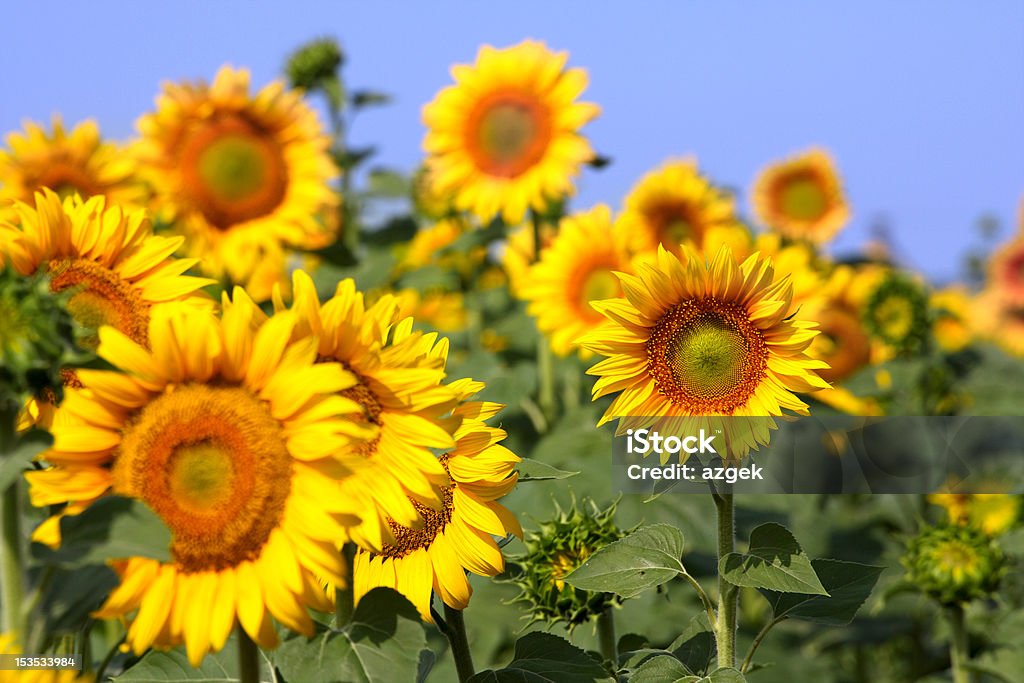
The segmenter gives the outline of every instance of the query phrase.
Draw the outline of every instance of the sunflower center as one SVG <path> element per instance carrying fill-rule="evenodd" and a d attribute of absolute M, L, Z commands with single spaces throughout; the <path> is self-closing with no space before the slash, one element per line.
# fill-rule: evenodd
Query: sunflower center
<path fill-rule="evenodd" d="M 241 387 L 188 384 L 174 387 L 142 408 L 125 427 L 113 468 L 115 492 L 144 500 L 163 520 L 173 533 L 172 552 L 178 566 L 187 572 L 226 568 L 257 557 L 273 529 L 279 525 L 290 492 L 291 460 L 281 428 L 264 403 Z"/>
<path fill-rule="evenodd" d="M 403 557 L 421 549 L 428 549 L 438 534 L 442 532 L 451 521 L 454 508 L 454 485 L 442 488 L 442 509 L 438 511 L 427 507 L 416 501 L 410 499 L 423 521 L 423 526 L 419 529 L 412 529 L 399 525 L 392 518 L 387 518 L 387 522 L 395 540 L 394 544 L 385 544 L 380 552 L 382 556 L 395 559 Z M 442 457 L 441 461 L 448 473 L 446 459 Z"/>
<path fill-rule="evenodd" d="M 265 132 L 238 116 L 211 120 L 196 131 L 185 141 L 181 156 L 184 190 L 197 205 L 212 226 L 222 229 L 271 213 L 282 201 L 287 189 L 287 170 L 279 144 Z"/>
<path fill-rule="evenodd" d="M 140 292 L 108 268 L 86 259 L 52 260 L 48 265 L 51 291 L 56 293 L 71 290 L 72 294 L 67 306 L 69 314 L 84 328 L 97 331 L 102 325 L 111 325 L 141 345 L 148 345 L 149 305 L 143 301 Z M 98 347 L 98 336 L 94 334 L 82 339 L 81 343 L 91 348 Z"/>
<path fill-rule="evenodd" d="M 51 163 L 37 180 L 35 184 L 38 190 L 44 187 L 52 189 L 63 199 L 76 195 L 80 195 L 84 198 L 100 193 L 99 187 L 89 176 L 80 169 L 64 161 L 60 161 L 55 163 Z"/>
<path fill-rule="evenodd" d="M 874 320 L 885 339 L 897 340 L 905 338 L 912 330 L 914 319 L 914 309 L 912 303 L 901 297 L 889 297 L 877 304 L 874 311 Z"/>
<path fill-rule="evenodd" d="M 815 318 L 820 324 L 820 333 L 812 342 L 808 352 L 813 357 L 828 362 L 829 368 L 817 370 L 818 374 L 828 382 L 838 382 L 848 377 L 866 364 L 870 358 L 870 344 L 857 315 L 843 308 L 831 308 L 820 311 Z"/>
<path fill-rule="evenodd" d="M 603 317 L 591 308 L 590 302 L 619 297 L 621 290 L 618 278 L 614 275 L 611 269 L 605 268 L 599 268 L 588 273 L 582 283 L 580 293 L 580 310 L 588 315 L 592 312 L 595 319 Z"/>
<path fill-rule="evenodd" d="M 936 563 L 947 571 L 956 574 L 974 571 L 976 566 L 976 555 L 971 548 L 964 544 L 949 542 L 936 549 L 935 555 Z"/>
<path fill-rule="evenodd" d="M 691 209 L 688 205 L 681 203 L 668 203 L 654 207 L 649 213 L 651 222 L 657 231 L 658 240 L 669 248 L 678 247 L 681 243 L 699 238 L 701 232 L 697 223 L 690 218 Z"/>
<path fill-rule="evenodd" d="M 647 345 L 648 370 L 660 392 L 677 406 L 692 414 L 729 414 L 746 403 L 766 374 L 768 350 L 760 331 L 754 326 L 745 310 L 737 304 L 709 297 L 704 299 L 685 301 L 668 310 L 652 329 Z"/>
<path fill-rule="evenodd" d="M 491 175 L 512 178 L 520 175 L 539 162 L 547 150 L 551 135 L 549 117 L 545 107 L 538 101 L 518 93 L 504 93 L 482 100 L 470 116 L 468 148 L 480 168 Z"/>
<path fill-rule="evenodd" d="M 828 204 L 828 199 L 825 192 L 818 181 L 814 177 L 802 176 L 791 179 L 783 186 L 780 196 L 780 208 L 783 213 L 798 220 L 814 220 L 820 218 L 826 211 Z"/>
<path fill-rule="evenodd" d="M 383 408 L 376 394 L 371 390 L 362 376 L 352 370 L 348 363 L 342 362 L 345 369 L 353 373 L 357 379 L 357 384 L 340 392 L 342 396 L 358 403 L 363 408 L 363 414 L 360 419 L 365 422 L 377 425 L 381 424 L 380 418 Z M 362 442 L 355 447 L 356 453 L 368 458 L 376 454 L 380 438 L 379 436 L 370 441 Z M 318 359 L 318 362 L 333 362 L 337 359 L 330 358 Z"/>

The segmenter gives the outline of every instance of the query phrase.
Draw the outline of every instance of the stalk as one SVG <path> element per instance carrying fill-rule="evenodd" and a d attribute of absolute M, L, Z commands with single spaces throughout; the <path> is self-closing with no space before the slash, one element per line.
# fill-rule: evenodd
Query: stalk
<path fill-rule="evenodd" d="M 239 626 L 237 630 L 238 636 L 239 678 L 240 683 L 260 683 L 259 662 L 259 651 L 255 643 L 245 630 Z"/>
<path fill-rule="evenodd" d="M 717 646 L 717 662 L 719 667 L 735 667 L 736 662 L 735 647 L 737 624 L 737 587 L 724 579 L 719 571 L 718 582 L 719 595 L 718 616 L 715 627 Z M 712 493 L 717 509 L 718 531 L 718 560 L 734 551 L 735 521 L 735 507 L 732 493 Z"/>
<path fill-rule="evenodd" d="M 959 604 L 948 609 L 948 616 L 951 630 L 950 654 L 953 683 L 971 683 L 971 675 L 967 667 L 969 658 L 968 641 L 964 610 Z"/>
<path fill-rule="evenodd" d="M 613 669 L 617 668 L 618 657 L 616 631 L 615 627 L 614 616 L 611 605 L 607 605 L 599 616 L 597 622 L 597 627 L 600 645 L 600 650 L 605 660 L 610 661 Z"/>
<path fill-rule="evenodd" d="M 335 587 L 335 604 L 334 627 L 341 630 L 351 619 L 354 610 L 353 569 L 355 547 L 349 542 L 342 547 L 342 555 L 347 572 L 347 580 L 344 587 Z"/>
<path fill-rule="evenodd" d="M 447 627 L 446 634 L 449 640 L 456 667 L 459 683 L 465 683 L 474 675 L 475 671 L 467 635 L 463 611 L 452 608 L 446 604 L 444 608 Z"/>
<path fill-rule="evenodd" d="M 20 515 L 19 481 L 15 480 L 2 494 L 0 505 L 0 582 L 2 586 L 3 614 L 3 626 L 5 631 L 12 634 L 17 643 L 22 643 L 26 635 L 22 609 L 24 593 L 24 585 Z M 0 458 L 13 453 L 16 439 L 14 427 L 18 409 L 11 407 L 10 402 L 4 402 L 0 411 Z"/>
<path fill-rule="evenodd" d="M 538 405 L 548 425 L 552 423 L 556 407 L 554 367 L 551 349 L 545 336 L 540 332 L 538 336 L 537 355 L 538 387 Z M 539 263 L 541 256 L 542 243 L 541 228 L 541 217 L 535 212 L 531 212 L 534 245 L 533 256 L 533 264 Z"/>

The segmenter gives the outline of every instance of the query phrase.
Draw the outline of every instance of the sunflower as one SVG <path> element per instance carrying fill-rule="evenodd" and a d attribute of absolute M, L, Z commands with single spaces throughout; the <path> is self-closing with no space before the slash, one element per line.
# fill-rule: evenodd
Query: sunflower
<path fill-rule="evenodd" d="M 291 308 L 299 318 L 298 336 L 309 335 L 318 340 L 318 357 L 321 361 L 341 363 L 357 380 L 340 394 L 361 406 L 363 421 L 377 429 L 378 435 L 373 441 L 357 445 L 357 453 L 377 465 L 366 471 L 366 480 L 359 475 L 341 484 L 345 497 L 365 499 L 363 522 L 351 534 L 354 541 L 364 547 L 377 550 L 393 539 L 385 520 L 390 518 L 405 526 L 421 525 L 420 509 L 441 509 L 443 488 L 449 484 L 448 474 L 431 449 L 451 449 L 457 421 L 446 418 L 458 399 L 454 391 L 442 385 L 449 342 L 433 333 L 412 332 L 412 318 L 399 319 L 395 297 L 385 296 L 368 308 L 352 279 L 341 281 L 333 298 L 321 304 L 310 276 L 299 270 L 293 276 L 294 301 Z M 277 308 L 284 308 L 278 298 Z"/>
<path fill-rule="evenodd" d="M 455 433 L 455 448 L 441 457 L 441 464 L 452 479 L 443 490 L 443 506 L 437 511 L 417 505 L 424 519 L 423 527 L 412 529 L 388 519 L 395 540 L 376 554 L 363 551 L 356 553 L 353 570 L 354 597 L 356 601 L 375 587 L 384 586 L 396 589 L 416 606 L 424 620 L 432 622 L 430 610 L 432 592 L 451 608 L 464 609 L 468 604 L 472 591 L 465 571 L 482 576 L 496 576 L 504 570 L 503 554 L 492 536 L 522 535 L 522 529 L 512 513 L 496 501 L 514 488 L 519 476 L 513 471 L 520 458 L 498 443 L 507 436 L 504 430 L 488 426 L 485 422 L 503 407 L 495 403 L 463 401 L 452 413 L 462 421 Z M 484 387 L 481 383 L 461 380 L 450 385 L 459 388 L 462 398 L 467 398 Z"/>
<path fill-rule="evenodd" d="M 0 150 L 0 205 L 6 200 L 31 202 L 35 193 L 47 187 L 63 197 L 78 195 L 86 198 L 101 195 L 106 197 L 110 205 L 117 204 L 127 207 L 139 207 L 145 202 L 145 192 L 136 175 L 136 166 L 130 156 L 113 144 L 102 140 L 97 124 L 91 120 L 80 122 L 68 132 L 59 116 L 54 116 L 49 133 L 42 125 L 26 122 L 23 133 L 13 132 L 6 137 L 7 149 Z"/>
<path fill-rule="evenodd" d="M 32 504 L 40 506 L 91 501 L 109 493 L 141 499 L 163 519 L 172 534 L 170 563 L 136 556 L 112 563 L 121 580 L 95 615 L 102 618 L 130 618 L 126 644 L 138 655 L 152 645 L 164 648 L 184 643 L 190 662 L 197 666 L 208 651 L 221 649 L 236 621 L 260 646 L 275 647 L 278 638 L 270 617 L 296 632 L 312 635 L 314 627 L 305 607 L 331 609 L 316 577 L 344 582 L 344 567 L 335 545 L 358 520 L 357 501 L 337 495 L 337 482 L 367 466 L 362 458 L 338 456 L 377 432 L 359 421 L 360 404 L 337 393 L 357 387 L 357 377 L 337 363 L 317 363 L 316 340 L 290 341 L 298 322 L 292 313 L 276 315 L 257 328 L 247 308 L 238 305 L 219 319 L 210 314 L 180 311 L 150 321 L 150 351 L 112 327 L 101 328 L 99 353 L 116 371 L 80 370 L 84 389 L 69 391 L 61 409 L 64 420 L 53 426 L 54 446 L 41 456 L 51 467 L 28 473 Z"/>
<path fill-rule="evenodd" d="M 137 146 L 142 172 L 150 179 L 155 191 L 154 204 L 162 217 L 173 222 L 175 229 L 188 236 L 189 253 L 203 256 L 203 268 L 210 275 L 250 286 L 249 293 L 258 300 L 268 299 L 274 282 L 284 273 L 287 248 L 314 249 L 327 245 L 334 237 L 339 197 L 329 183 L 339 175 L 329 153 L 330 142 L 313 110 L 303 100 L 300 91 L 287 91 L 281 82 L 272 83 L 253 95 L 249 91 L 250 72 L 225 66 L 217 74 L 212 84 L 165 84 L 155 112 L 144 115 L 137 124 L 142 137 Z"/>
<path fill-rule="evenodd" d="M 1020 517 L 1022 501 L 1021 495 L 992 493 L 965 494 L 947 493 L 936 493 L 928 496 L 928 501 L 945 509 L 950 523 L 977 527 L 990 536 L 999 536 L 1014 526 Z"/>
<path fill-rule="evenodd" d="M 929 300 L 929 306 L 935 313 L 932 323 L 932 332 L 936 341 L 944 351 L 951 353 L 963 350 L 972 342 L 973 336 L 969 321 L 971 316 L 970 303 L 970 295 L 964 287 L 954 285 L 932 293 Z"/>
<path fill-rule="evenodd" d="M 1018 305 L 1024 306 L 1024 234 L 1001 246 L 991 258 L 988 275 L 988 286 L 1000 291 L 1007 300 L 1012 301 Z"/>
<path fill-rule="evenodd" d="M 520 222 L 529 206 L 542 211 L 548 202 L 573 193 L 572 177 L 578 174 L 581 165 L 595 157 L 592 147 L 577 131 L 600 112 L 595 104 L 575 102 L 587 85 L 587 75 L 581 68 L 566 69 L 567 53 L 552 53 L 542 42 L 526 41 L 505 49 L 481 46 L 475 65 L 457 65 L 451 70 L 456 83 L 445 88 L 423 110 L 423 120 L 428 129 L 423 145 L 428 154 L 427 165 L 437 193 L 454 192 L 456 208 L 471 211 L 485 222 L 500 214 L 509 225 Z"/>
<path fill-rule="evenodd" d="M 763 223 L 791 238 L 820 243 L 830 240 L 848 221 L 850 212 L 840 184 L 840 180 L 830 155 L 822 149 L 815 148 L 791 158 L 771 165 L 764 169 L 756 180 L 752 191 L 754 212 Z"/>
<path fill-rule="evenodd" d="M 465 330 L 467 325 L 466 307 L 462 293 L 433 289 L 424 292 L 411 288 L 404 288 L 392 293 L 397 300 L 400 318 L 410 317 L 439 331 L 451 333 Z M 367 296 L 376 301 L 382 296 L 389 296 L 390 294 L 377 291 Z"/>
<path fill-rule="evenodd" d="M 531 268 L 519 295 L 528 302 L 528 312 L 537 318 L 537 327 L 549 337 L 552 350 L 561 357 L 576 351 L 575 339 L 603 324 L 605 318 L 590 305 L 592 301 L 621 297 L 623 292 L 615 271 L 630 271 L 623 233 L 613 227 L 610 208 L 600 205 L 587 212 L 564 218 L 552 245 L 543 251 L 541 261 Z"/>
<path fill-rule="evenodd" d="M 1004 291 L 988 287 L 973 298 L 970 321 L 973 331 L 980 337 L 994 342 L 1006 351 L 1016 356 L 1024 356 L 1024 307 L 1010 299 Z"/>
<path fill-rule="evenodd" d="M 659 244 L 678 255 L 683 243 L 699 251 L 706 251 L 705 240 L 713 231 L 719 233 L 717 239 L 728 239 L 722 236 L 733 236 L 737 249 L 744 243 L 749 244 L 750 239 L 745 227 L 736 219 L 733 196 L 711 184 L 710 180 L 699 174 L 696 159 L 689 158 L 668 162 L 643 177 L 632 189 L 625 199 L 623 212 L 618 220 L 619 229 L 628 237 L 631 254 L 654 251 Z"/>
<path fill-rule="evenodd" d="M 75 682 L 84 683 L 93 681 L 94 677 L 87 673 L 80 676 L 77 670 L 47 670 L 43 669 L 27 670 L 16 670 L 8 668 L 0 669 L 0 683 L 71 683 Z M 16 639 L 12 633 L 0 634 L 0 654 L 7 655 L 21 655 L 23 651 L 18 647 Z"/>
<path fill-rule="evenodd" d="M 705 416 L 781 416 L 786 409 L 806 416 L 809 407 L 794 394 L 829 387 L 813 370 L 828 367 L 824 362 L 811 359 L 805 351 L 815 336 L 814 323 L 795 318 L 791 310 L 792 288 L 788 278 L 775 279 L 772 264 L 755 253 L 739 265 L 725 247 L 709 263 L 684 246 L 681 259 L 659 246 L 656 264 L 641 264 L 637 275 L 619 274 L 625 297 L 593 304 L 613 324 L 583 336 L 582 346 L 606 357 L 587 372 L 598 377 L 593 390 L 594 398 L 618 393 L 598 424 L 621 418 L 619 428 L 647 426 L 666 418 L 672 429 L 723 429 L 727 457 L 739 456 L 767 441 L 771 420 L 735 421 L 708 420 Z"/>
<path fill-rule="evenodd" d="M 509 232 L 501 253 L 501 263 L 508 277 L 509 290 L 516 295 L 528 281 L 528 275 L 530 268 L 537 258 L 535 250 L 535 232 L 532 226 L 526 225 Z M 557 230 L 555 226 L 548 222 L 543 222 L 540 227 L 541 252 L 548 248 L 554 240 Z"/>

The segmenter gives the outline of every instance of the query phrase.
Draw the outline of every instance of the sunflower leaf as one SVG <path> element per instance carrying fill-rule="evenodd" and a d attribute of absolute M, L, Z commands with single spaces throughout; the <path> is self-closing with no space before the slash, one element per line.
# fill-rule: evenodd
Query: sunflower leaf
<path fill-rule="evenodd" d="M 236 635 L 232 634 L 223 649 L 206 655 L 199 666 L 193 669 L 182 647 L 167 651 L 152 650 L 122 674 L 113 678 L 113 683 L 235 683 L 240 680 L 238 662 Z M 269 662 L 263 657 L 260 668 L 260 683 L 274 683 L 277 679 Z"/>
<path fill-rule="evenodd" d="M 34 457 L 51 446 L 53 442 L 53 438 L 48 432 L 40 430 L 32 430 L 23 435 L 15 441 L 15 445 L 10 453 L 0 454 L 0 490 L 5 490 L 20 477 L 23 471 L 27 468 Z"/>
<path fill-rule="evenodd" d="M 566 583 L 583 590 L 613 593 L 625 598 L 629 598 L 669 581 L 684 571 L 680 558 L 682 554 L 684 542 L 682 532 L 674 527 L 663 523 L 644 527 L 602 548 L 591 556 L 581 565 L 565 577 Z"/>
<path fill-rule="evenodd" d="M 600 663 L 582 650 L 574 646 L 564 639 L 548 633 L 532 632 L 516 641 L 512 663 L 499 670 L 485 670 L 471 677 L 467 683 L 582 683 L 613 682 L 612 678 Z"/>
<path fill-rule="evenodd" d="M 723 557 L 719 564 L 720 574 L 728 581 L 736 585 L 783 592 L 827 596 L 829 595 L 816 574 L 810 560 L 788 529 L 777 523 L 766 523 L 755 528 L 751 533 L 748 553 L 730 553 Z"/>
<path fill-rule="evenodd" d="M 885 567 L 867 565 L 830 559 L 814 559 L 811 564 L 824 587 L 831 597 L 793 593 L 783 593 L 764 589 L 760 589 L 772 606 L 774 618 L 790 617 L 827 625 L 842 626 L 852 621 L 860 607 L 870 594 Z"/>
<path fill-rule="evenodd" d="M 569 478 L 578 475 L 579 471 L 572 471 L 562 470 L 542 462 L 528 458 L 522 458 L 517 467 L 519 474 L 519 482 L 549 480 L 557 480 Z"/>
<path fill-rule="evenodd" d="M 106 496 L 96 501 L 80 514 L 64 516 L 60 521 L 61 545 L 56 551 L 49 551 L 37 544 L 37 552 L 45 562 L 67 567 L 73 567 L 104 563 L 108 560 L 135 557 L 144 557 L 170 563 L 171 533 L 159 516 L 141 501 L 117 496 Z"/>

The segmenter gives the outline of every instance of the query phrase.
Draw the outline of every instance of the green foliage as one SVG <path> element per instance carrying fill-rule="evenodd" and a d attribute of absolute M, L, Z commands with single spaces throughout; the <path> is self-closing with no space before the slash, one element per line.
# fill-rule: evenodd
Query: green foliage
<path fill-rule="evenodd" d="M 552 480 L 560 480 L 569 478 L 578 475 L 580 472 L 573 472 L 559 469 L 540 461 L 527 458 L 522 458 L 517 466 L 520 482 Z"/>
<path fill-rule="evenodd" d="M 771 605 L 774 619 L 797 618 L 825 625 L 842 626 L 852 621 L 861 606 L 870 594 L 885 568 L 830 559 L 816 559 L 811 561 L 812 568 L 828 595 L 811 595 L 799 593 L 783 593 L 762 588 L 761 590 Z"/>
<path fill-rule="evenodd" d="M 720 559 L 719 572 L 732 584 L 789 593 L 799 593 L 828 596 L 808 558 L 789 530 L 779 524 L 769 523 L 757 527 L 752 532 L 747 553 L 731 553 Z"/>
<path fill-rule="evenodd" d="M 49 433 L 41 430 L 32 430 L 14 438 L 13 448 L 7 452 L 3 452 L 5 444 L 0 443 L 0 491 L 5 490 L 18 479 L 34 458 L 52 445 L 53 439 Z"/>
<path fill-rule="evenodd" d="M 679 530 L 669 525 L 660 524 L 642 528 L 606 546 L 590 557 L 565 578 L 566 583 L 584 590 L 613 593 L 623 598 L 633 597 L 648 589 L 658 586 L 674 578 L 684 571 L 680 558 L 683 550 L 683 536 Z"/>
<path fill-rule="evenodd" d="M 597 660 L 562 638 L 547 633 L 533 632 L 517 640 L 512 662 L 502 669 L 481 671 L 469 679 L 469 683 L 592 683 L 605 682 L 612 683 L 613 679 Z"/>
<path fill-rule="evenodd" d="M 192 667 L 183 651 L 179 649 L 167 651 L 152 650 L 142 657 L 140 661 L 122 674 L 113 678 L 113 683 L 235 683 L 240 680 L 238 662 L 236 637 L 233 633 L 224 648 L 220 652 L 208 654 L 197 669 Z M 278 683 L 270 662 L 264 656 L 261 660 L 260 675 L 260 683 Z"/>
<path fill-rule="evenodd" d="M 39 545 L 34 546 L 46 563 L 67 567 L 75 567 L 93 564 L 102 564 L 109 560 L 133 557 L 146 557 L 165 562 L 170 561 L 171 534 L 165 524 L 150 508 L 140 501 L 116 496 L 106 496 L 93 503 L 80 514 L 64 516 L 60 521 L 61 545 L 56 551 L 50 551 Z"/>

